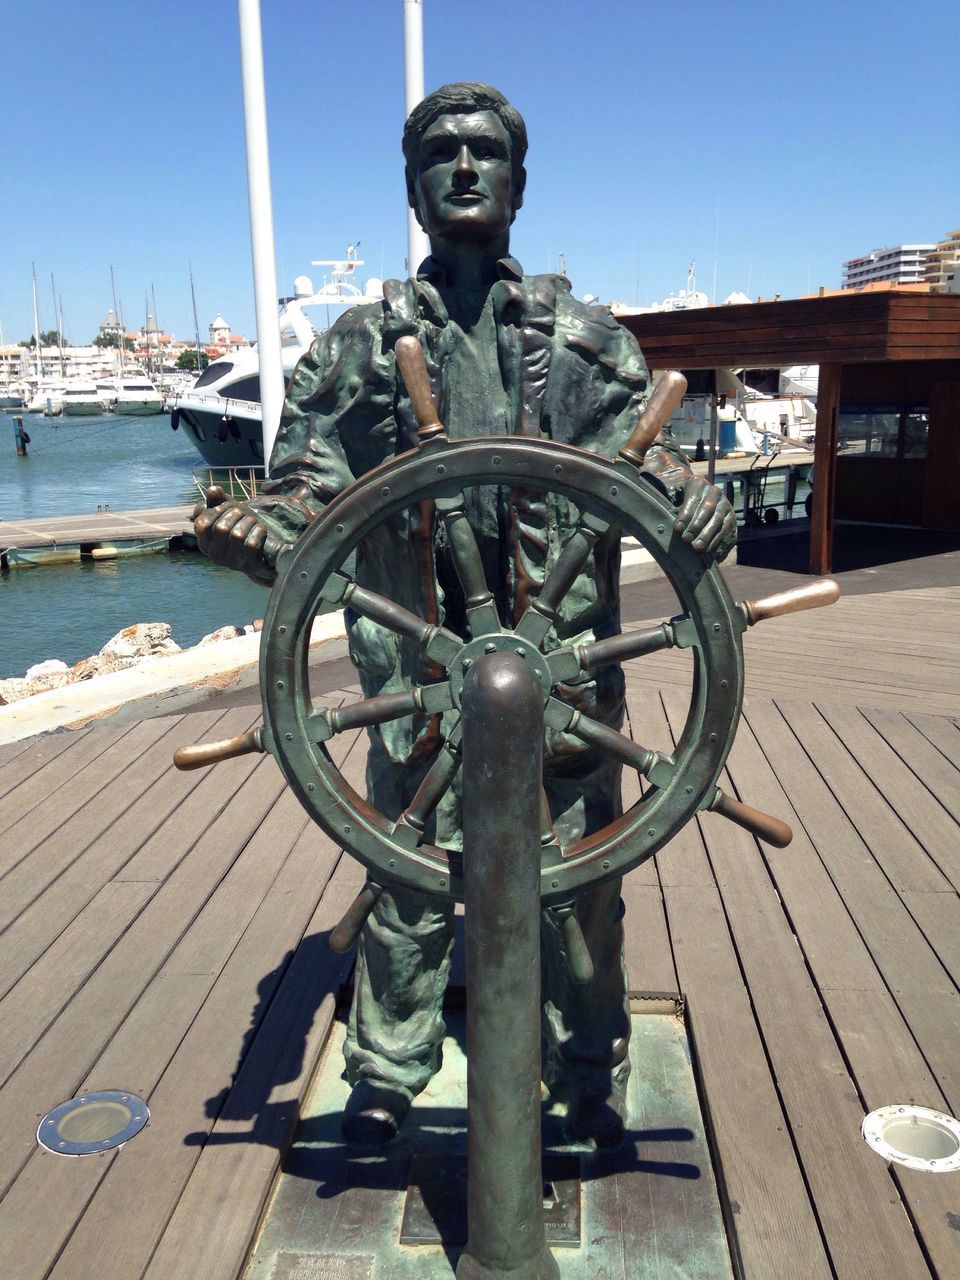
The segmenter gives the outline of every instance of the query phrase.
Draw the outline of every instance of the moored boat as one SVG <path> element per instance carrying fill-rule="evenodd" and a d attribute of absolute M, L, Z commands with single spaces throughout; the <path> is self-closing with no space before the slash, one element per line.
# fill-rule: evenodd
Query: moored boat
<path fill-rule="evenodd" d="M 67 380 L 64 385 L 61 402 L 63 414 L 67 416 L 86 416 L 97 415 L 103 412 L 100 402 L 100 396 L 97 385 L 92 379 L 78 379 Z"/>
<path fill-rule="evenodd" d="M 115 379 L 97 384 L 100 395 L 100 404 L 103 411 L 125 416 L 147 416 L 162 413 L 164 406 L 163 397 L 153 382 L 146 374 L 133 372 L 126 370 Z"/>
<path fill-rule="evenodd" d="M 180 425 L 210 467 L 260 467 L 264 466 L 258 353 L 255 347 L 239 350 L 209 364 L 191 388 L 169 399 L 171 426 L 176 430 Z M 313 263 L 332 268 L 331 279 L 316 293 L 309 278 L 301 275 L 294 282 L 294 297 L 280 300 L 281 355 L 284 378 L 288 381 L 298 362 L 319 332 L 330 325 L 348 306 L 382 299 L 382 283 L 376 278 L 369 279 L 362 291 L 349 279 L 364 262 L 355 257 L 355 247 L 349 247 L 345 259 Z"/>

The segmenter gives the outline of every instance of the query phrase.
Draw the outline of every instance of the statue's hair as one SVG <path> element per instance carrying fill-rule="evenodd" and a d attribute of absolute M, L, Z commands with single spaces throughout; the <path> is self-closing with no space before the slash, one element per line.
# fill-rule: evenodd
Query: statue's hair
<path fill-rule="evenodd" d="M 445 114 L 465 114 L 488 110 L 496 114 L 509 135 L 512 170 L 515 182 L 521 174 L 527 147 L 527 135 L 524 120 L 514 106 L 496 89 L 486 84 L 471 82 L 459 82 L 442 86 L 421 100 L 411 112 L 405 123 L 402 142 L 408 181 L 412 180 L 416 167 L 420 142 L 424 133 L 435 120 Z"/>

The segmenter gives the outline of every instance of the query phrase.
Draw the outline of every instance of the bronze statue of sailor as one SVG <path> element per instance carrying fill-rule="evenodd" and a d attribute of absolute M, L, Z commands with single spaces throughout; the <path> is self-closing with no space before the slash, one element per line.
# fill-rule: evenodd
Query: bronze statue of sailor
<path fill-rule="evenodd" d="M 357 306 L 317 338 L 291 379 L 264 494 L 247 502 L 219 502 L 196 517 L 197 541 L 210 557 L 269 585 L 279 547 L 294 543 L 329 502 L 355 480 L 417 444 L 417 424 L 393 351 L 398 338 L 413 334 L 424 349 L 434 399 L 451 439 L 507 435 L 559 442 L 611 458 L 630 436 L 651 391 L 648 371 L 636 342 L 607 309 L 578 302 L 562 275 L 527 276 L 509 253 L 509 229 L 523 201 L 527 139 L 523 119 L 501 93 L 485 84 L 447 84 L 420 102 L 406 122 L 403 138 L 408 198 L 430 240 L 430 255 L 410 280 L 386 282 L 383 301 Z M 397 885 L 384 889 L 362 933 L 345 1054 L 350 1093 L 342 1129 L 351 1142 L 388 1141 L 440 1064 L 443 1000 L 453 944 L 453 901 Z M 559 924 L 545 915 L 542 929 L 544 1082 L 565 1105 L 569 1138 L 614 1147 L 623 1135 L 630 1023 L 626 997 L 620 880 L 610 880 L 578 896 L 575 909 L 594 967 L 588 984 L 571 980 Z M 538 592 L 579 517 L 573 503 L 561 495 L 483 483 L 465 491 L 467 514 L 500 619 L 518 620 Z M 357 548 L 355 581 L 461 636 L 468 636 L 465 597 L 443 529 L 428 501 L 381 522 Z M 554 827 L 566 842 L 607 826 L 620 812 L 620 763 L 566 732 L 546 730 L 543 783 Z M 717 489 L 695 475 L 665 430 L 643 459 L 643 474 L 674 502 L 676 536 L 720 561 L 736 539 L 735 513 Z M 415 794 L 442 742 L 440 714 L 424 713 L 371 726 L 366 781 L 371 802 L 387 817 L 399 817 Z M 598 538 L 542 644 L 545 652 L 619 633 L 619 532 L 614 526 Z M 418 644 L 347 608 L 348 643 L 366 697 L 394 693 L 430 678 Z M 609 665 L 563 685 L 564 699 L 614 729 L 624 718 L 624 681 L 619 665 Z M 430 822 L 433 843 L 453 851 L 461 847 L 459 786 L 451 786 Z"/>

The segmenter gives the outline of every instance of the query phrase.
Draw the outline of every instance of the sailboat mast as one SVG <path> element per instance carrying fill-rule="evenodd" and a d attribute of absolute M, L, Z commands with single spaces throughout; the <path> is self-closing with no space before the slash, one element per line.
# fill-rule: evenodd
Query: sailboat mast
<path fill-rule="evenodd" d="M 36 276 L 35 264 L 32 263 L 33 288 L 35 351 L 35 363 L 38 386 L 42 376 L 42 364 L 40 346 L 40 334 L 39 305 Z"/>
<path fill-rule="evenodd" d="M 160 370 L 160 375 L 162 379 L 163 367 L 161 345 L 161 329 L 159 321 L 156 302 L 154 285 L 151 283 L 150 290 L 153 307 L 153 314 L 155 326 L 156 346 L 156 365 Z"/>
<path fill-rule="evenodd" d="M 57 325 L 57 344 L 61 377 L 65 377 L 65 367 L 63 351 L 63 343 L 62 324 L 59 313 L 57 302 L 57 295 L 53 273 L 51 271 L 51 287 L 52 291 L 55 321 Z"/>
<path fill-rule="evenodd" d="M 113 307 L 115 322 L 119 324 L 120 331 L 118 337 L 118 371 L 121 376 L 123 369 L 124 333 L 124 328 L 118 307 L 114 273 L 113 267 L 111 263 L 110 270 L 111 284 Z"/>
<path fill-rule="evenodd" d="M 197 367 L 198 375 L 202 370 L 202 363 L 199 330 L 196 303 L 194 281 L 192 273 L 192 263 L 188 263 L 194 324 L 195 328 L 195 340 L 197 356 Z"/>

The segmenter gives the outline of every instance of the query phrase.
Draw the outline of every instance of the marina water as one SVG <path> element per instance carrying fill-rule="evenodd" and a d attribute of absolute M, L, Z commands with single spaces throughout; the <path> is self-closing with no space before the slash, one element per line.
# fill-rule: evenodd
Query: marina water
<path fill-rule="evenodd" d="M 70 664 L 97 652 L 112 635 L 132 622 L 170 622 L 174 640 L 184 648 L 226 623 L 241 625 L 263 616 L 269 594 L 241 574 L 212 564 L 200 553 L 178 552 L 14 570 L 0 576 L 0 678 L 22 674 L 30 665 L 54 657 Z M 0 542 L 2 546 L 2 521 L 91 513 L 109 504 L 111 511 L 193 504 L 200 496 L 192 474 L 205 475 L 202 460 L 181 432 L 172 432 L 167 414 L 138 418 L 107 415 L 72 419 L 23 415 L 24 427 L 31 437 L 26 458 L 16 456 L 13 417 L 0 413 Z"/>

